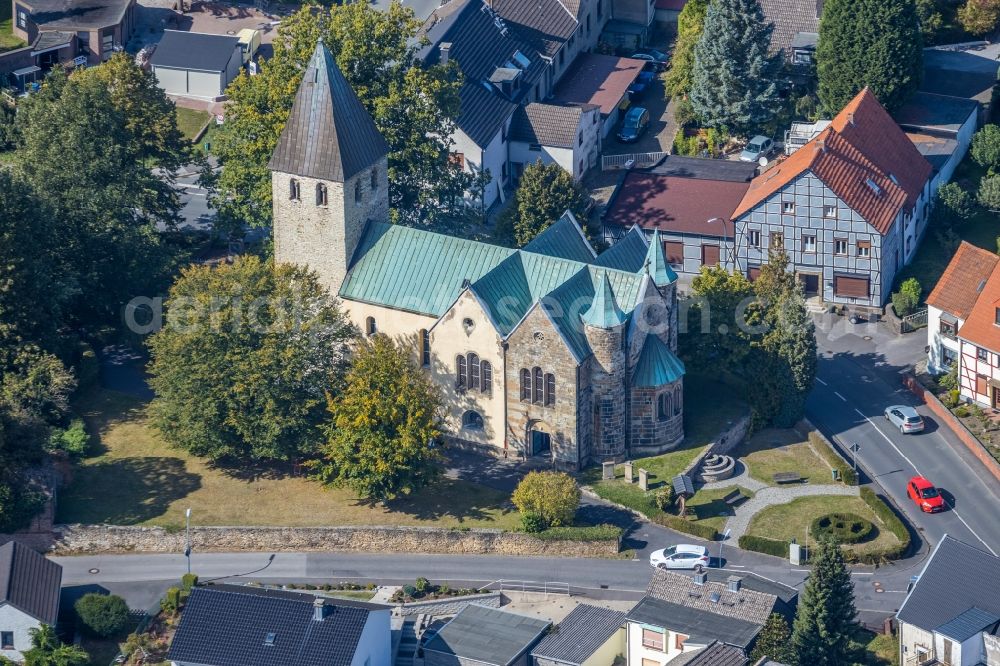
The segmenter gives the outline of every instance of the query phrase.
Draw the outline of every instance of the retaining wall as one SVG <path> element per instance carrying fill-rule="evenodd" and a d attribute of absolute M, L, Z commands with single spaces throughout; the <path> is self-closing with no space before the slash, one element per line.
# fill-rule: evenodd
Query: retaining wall
<path fill-rule="evenodd" d="M 719 434 L 713 442 L 689 464 L 681 473 L 687 475 L 692 475 L 699 467 L 704 458 L 714 454 L 719 455 L 726 455 L 736 448 L 744 439 L 749 429 L 750 423 L 750 415 L 745 415 L 735 422 L 726 430 Z"/>
<path fill-rule="evenodd" d="M 434 616 L 443 616 L 454 615 L 458 613 L 470 604 L 475 604 L 500 609 L 502 600 L 502 593 L 497 591 L 486 594 L 420 602 L 411 602 L 403 604 L 395 604 L 393 612 L 397 616 L 408 616 L 422 614 L 426 614 Z"/>

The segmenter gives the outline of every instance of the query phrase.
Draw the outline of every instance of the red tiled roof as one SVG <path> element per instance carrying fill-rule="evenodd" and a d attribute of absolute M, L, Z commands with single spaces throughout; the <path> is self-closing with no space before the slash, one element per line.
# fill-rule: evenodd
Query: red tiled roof
<path fill-rule="evenodd" d="M 926 300 L 928 304 L 963 320 L 967 320 L 980 295 L 981 290 L 997 266 L 1000 256 L 964 241 L 960 245 L 938 282 Z"/>
<path fill-rule="evenodd" d="M 931 166 L 881 105 L 869 89 L 865 87 L 833 120 L 831 125 L 811 141 L 774 167 L 755 178 L 733 216 L 740 217 L 780 190 L 807 171 L 811 171 L 839 197 L 881 233 L 886 234 L 901 209 L 910 210 L 915 205 L 932 170 Z"/>
<path fill-rule="evenodd" d="M 961 339 L 996 352 L 1000 352 L 1000 326 L 996 324 L 997 310 L 1000 306 L 1000 270 L 994 268 L 986 281 L 965 323 L 959 328 L 958 335 Z"/>
<path fill-rule="evenodd" d="M 655 9 L 663 10 L 682 11 L 687 2 L 687 0 L 655 0 Z"/>
<path fill-rule="evenodd" d="M 636 224 L 647 229 L 719 237 L 732 237 L 734 232 L 730 214 L 745 194 L 751 183 L 679 177 L 652 173 L 630 172 L 618 190 L 611 208 L 605 213 L 604 223 L 630 227 Z M 712 218 L 722 219 L 725 223 L 707 222 Z"/>
<path fill-rule="evenodd" d="M 608 115 L 614 110 L 642 70 L 646 62 L 642 60 L 598 54 L 581 54 L 577 58 L 572 70 L 566 74 L 554 92 L 555 99 L 563 102 L 599 105 L 603 115 Z"/>

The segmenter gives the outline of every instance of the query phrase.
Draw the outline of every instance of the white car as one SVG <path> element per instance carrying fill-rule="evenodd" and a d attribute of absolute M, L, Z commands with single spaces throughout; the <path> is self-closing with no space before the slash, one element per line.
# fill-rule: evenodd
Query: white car
<path fill-rule="evenodd" d="M 913 407 L 902 405 L 895 405 L 886 408 L 884 412 L 884 418 L 899 429 L 901 433 L 918 433 L 924 431 L 924 422 L 922 418 Z"/>
<path fill-rule="evenodd" d="M 652 552 L 649 559 L 652 567 L 663 569 L 700 569 L 709 567 L 709 555 L 706 547 L 694 545 L 681 544 Z"/>

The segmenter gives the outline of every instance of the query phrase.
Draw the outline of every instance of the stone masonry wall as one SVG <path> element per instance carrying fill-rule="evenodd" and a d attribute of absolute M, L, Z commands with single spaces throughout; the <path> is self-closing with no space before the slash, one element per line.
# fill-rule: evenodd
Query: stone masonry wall
<path fill-rule="evenodd" d="M 197 527 L 191 529 L 192 548 L 200 552 L 234 552 L 245 551 L 290 552 L 318 551 L 331 552 L 390 552 L 456 554 L 482 554 L 522 556 L 615 557 L 620 547 L 616 541 L 590 541 L 544 540 L 524 533 L 487 529 L 460 530 L 418 527 Z M 56 554 L 140 552 L 145 553 L 183 553 L 185 546 L 185 532 L 173 532 L 157 527 L 90 525 L 62 525 L 57 527 L 56 539 L 51 549 Z"/>
<path fill-rule="evenodd" d="M 590 381 L 594 397 L 594 408 L 597 412 L 594 418 L 595 429 L 592 455 L 597 460 L 624 459 L 626 446 L 626 406 L 625 383 L 626 358 L 623 343 L 624 325 L 610 329 L 600 329 L 585 325 L 584 330 L 594 355 L 590 367 Z"/>
<path fill-rule="evenodd" d="M 494 608 L 500 608 L 502 601 L 502 593 L 498 591 L 486 594 L 420 602 L 414 602 L 397 605 L 394 609 L 394 614 L 401 616 L 409 616 L 421 614 L 426 614 L 439 617 L 455 615 L 469 605 L 474 604 Z"/>
<path fill-rule="evenodd" d="M 683 440 L 683 412 L 681 411 L 665 420 L 659 420 L 657 404 L 659 394 L 665 392 L 664 388 L 644 387 L 632 388 L 630 402 L 630 415 L 631 431 L 630 454 L 633 458 L 639 455 L 657 455 L 677 447 Z M 669 385 L 666 391 L 672 392 L 681 382 L 679 381 Z"/>

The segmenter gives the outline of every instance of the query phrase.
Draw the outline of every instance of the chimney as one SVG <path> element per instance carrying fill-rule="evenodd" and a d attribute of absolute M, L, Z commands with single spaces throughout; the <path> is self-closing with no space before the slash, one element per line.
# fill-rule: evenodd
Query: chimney
<path fill-rule="evenodd" d="M 821 138 L 817 140 L 816 144 L 816 148 L 817 152 L 825 152 L 825 139 Z"/>
<path fill-rule="evenodd" d="M 697 585 L 704 585 L 707 581 L 707 573 L 703 572 L 696 572 L 692 578 L 693 582 Z"/>
<path fill-rule="evenodd" d="M 441 42 L 439 45 L 439 63 L 443 65 L 448 63 L 450 55 L 450 50 L 452 46 L 452 42 Z"/>
<path fill-rule="evenodd" d="M 727 579 L 727 587 L 728 591 L 733 592 L 739 592 L 741 588 L 741 578 L 737 576 L 729 576 Z"/>
<path fill-rule="evenodd" d="M 314 613 L 313 617 L 314 621 L 323 622 L 325 615 L 325 607 L 323 598 L 318 597 L 314 599 L 313 608 L 314 606 Z"/>

